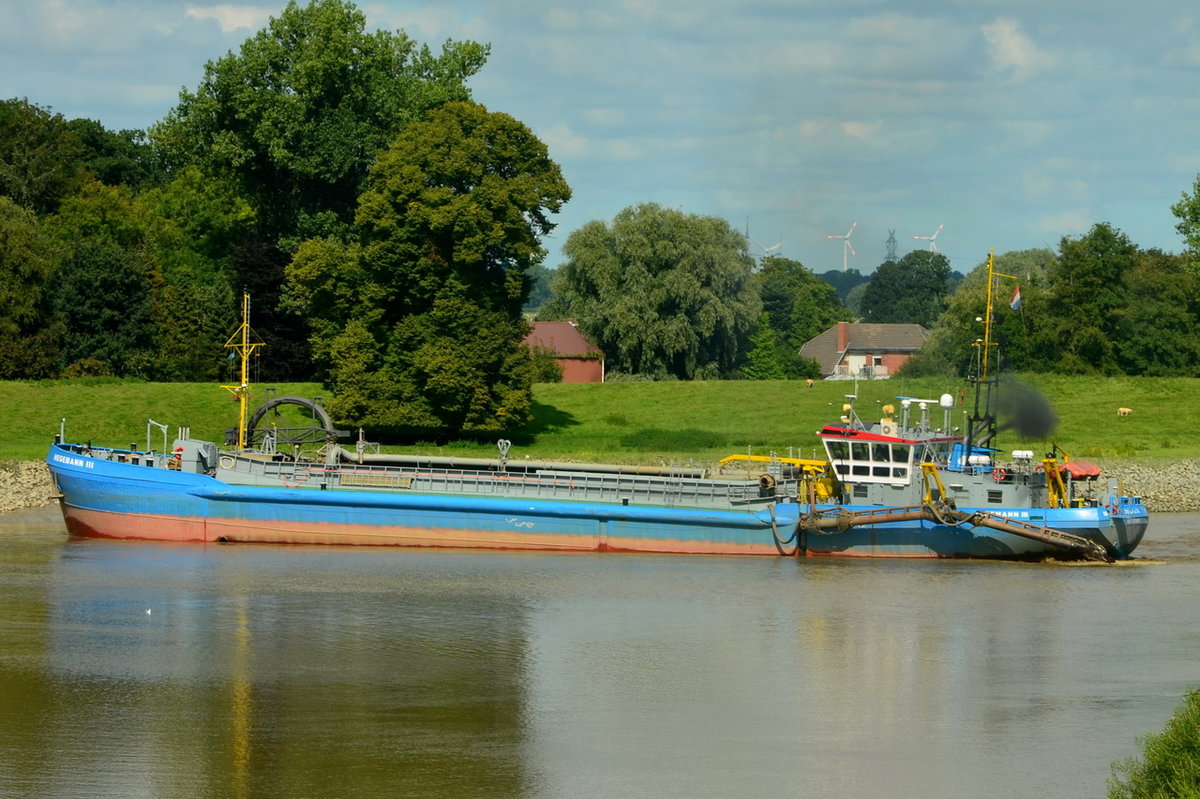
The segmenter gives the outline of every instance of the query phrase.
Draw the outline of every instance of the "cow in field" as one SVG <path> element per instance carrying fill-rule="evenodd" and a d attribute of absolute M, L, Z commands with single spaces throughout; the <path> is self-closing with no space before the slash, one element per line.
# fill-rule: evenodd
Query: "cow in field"
<path fill-rule="evenodd" d="M 1120 407 L 1117 411 L 1117 416 L 1128 416 L 1132 414 L 1132 409 L 1125 407 Z"/>

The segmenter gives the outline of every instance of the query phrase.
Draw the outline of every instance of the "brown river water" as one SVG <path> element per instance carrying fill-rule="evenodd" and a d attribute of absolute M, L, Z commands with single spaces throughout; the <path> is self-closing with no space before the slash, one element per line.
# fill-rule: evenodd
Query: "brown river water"
<path fill-rule="evenodd" d="M 1157 514 L 1135 563 L 1113 566 L 567 554 L 129 543 L 68 539 L 55 509 L 0 515 L 0 797 L 948 797 L 1103 797 L 1113 761 L 1138 754 L 1137 737 L 1160 730 L 1190 687 L 1200 686 L 1200 514 Z"/>

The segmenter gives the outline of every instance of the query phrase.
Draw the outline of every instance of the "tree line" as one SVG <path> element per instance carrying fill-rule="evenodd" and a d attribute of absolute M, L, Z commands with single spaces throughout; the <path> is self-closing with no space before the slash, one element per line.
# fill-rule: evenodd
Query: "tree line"
<path fill-rule="evenodd" d="M 1141 249 L 1110 223 L 1097 223 L 1083 236 L 1062 238 L 1057 252 L 1042 248 L 996 255 L 994 271 L 1005 276 L 995 278 L 993 310 L 1000 368 L 1008 370 L 1041 373 L 1153 376 L 1196 376 L 1200 367 L 1200 269 L 1194 253 L 1168 254 L 1156 249 Z M 924 347 L 904 366 L 904 375 L 965 375 L 977 372 L 986 298 L 986 263 L 981 263 L 962 283 L 935 324 Z M 1186 195 L 1175 208 L 1177 216 L 1197 202 L 1196 195 Z M 1180 233 L 1193 228 L 1195 223 L 1180 215 Z"/>

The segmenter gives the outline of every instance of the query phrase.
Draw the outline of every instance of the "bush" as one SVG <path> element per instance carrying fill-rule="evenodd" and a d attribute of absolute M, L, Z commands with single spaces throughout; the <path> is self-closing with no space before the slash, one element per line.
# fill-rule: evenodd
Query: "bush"
<path fill-rule="evenodd" d="M 1155 799 L 1200 797 L 1200 689 L 1193 689 L 1187 693 L 1183 704 L 1175 713 L 1160 733 L 1151 733 L 1138 742 L 1142 745 L 1142 758 L 1130 758 L 1113 765 L 1113 773 L 1108 782 L 1110 799 Z"/>

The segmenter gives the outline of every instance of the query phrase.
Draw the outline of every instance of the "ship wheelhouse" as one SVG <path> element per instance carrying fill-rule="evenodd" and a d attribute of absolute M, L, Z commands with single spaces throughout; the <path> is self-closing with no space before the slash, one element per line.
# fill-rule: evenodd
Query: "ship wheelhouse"
<path fill-rule="evenodd" d="M 948 434 L 953 397 L 944 394 L 938 401 L 901 397 L 902 417 L 899 422 L 892 418 L 896 408 L 889 404 L 882 407 L 884 416 L 878 424 L 866 425 L 854 412 L 855 395 L 848 394 L 841 425 L 826 425 L 819 433 L 832 468 L 839 479 L 847 483 L 868 483 L 898 485 L 911 485 L 925 463 L 931 463 L 941 469 L 952 468 L 956 447 L 961 448 L 962 438 Z M 928 414 L 931 408 L 940 408 L 945 416 L 943 428 L 934 430 Z M 914 407 L 919 411 L 921 417 L 910 426 L 910 411 Z"/>
<path fill-rule="evenodd" d="M 910 483 L 913 472 L 915 455 L 924 449 L 923 443 L 917 441 L 844 428 L 827 426 L 820 433 L 829 461 L 839 479 L 844 482 Z"/>

